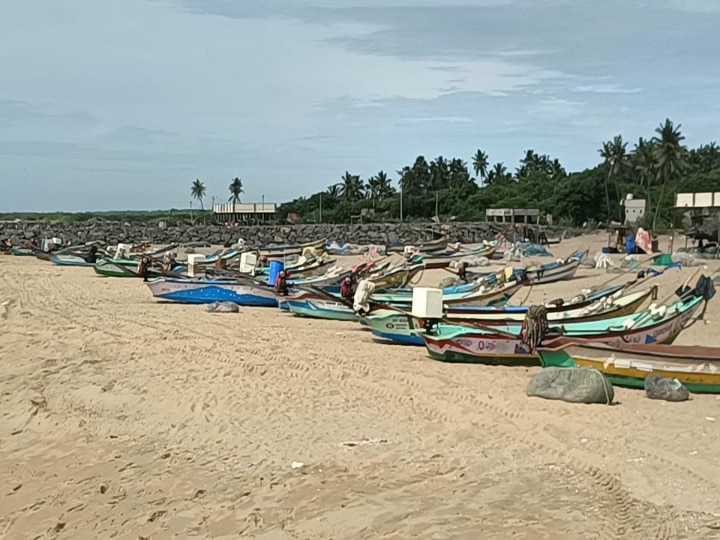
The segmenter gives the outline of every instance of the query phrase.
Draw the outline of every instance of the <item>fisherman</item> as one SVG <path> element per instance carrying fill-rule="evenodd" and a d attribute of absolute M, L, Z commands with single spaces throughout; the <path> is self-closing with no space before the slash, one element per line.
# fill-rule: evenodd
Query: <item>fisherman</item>
<path fill-rule="evenodd" d="M 150 263 L 149 258 L 144 255 L 140 260 L 138 267 L 138 273 L 143 277 L 143 281 L 146 282 L 148 281 L 148 275 Z"/>
<path fill-rule="evenodd" d="M 278 274 L 275 283 L 275 289 L 277 293 L 282 296 L 287 296 L 289 293 L 289 287 L 287 282 L 287 278 L 289 274 L 282 270 Z"/>
<path fill-rule="evenodd" d="M 348 300 L 352 299 L 354 295 L 354 291 L 353 282 L 352 278 L 348 276 L 348 277 L 344 278 L 343 283 L 342 281 L 340 290 L 342 298 Z"/>
<path fill-rule="evenodd" d="M 467 283 L 467 273 L 468 263 L 464 260 L 460 265 L 458 269 L 458 276 L 461 281 Z"/>
<path fill-rule="evenodd" d="M 85 256 L 85 260 L 89 263 L 93 263 L 97 262 L 97 250 L 98 252 L 97 246 L 93 245 L 92 245 L 89 250 L 88 254 Z"/>
<path fill-rule="evenodd" d="M 162 267 L 163 272 L 167 273 L 171 270 L 173 263 L 173 254 L 170 250 L 164 254 L 163 255 L 161 269 Z"/>

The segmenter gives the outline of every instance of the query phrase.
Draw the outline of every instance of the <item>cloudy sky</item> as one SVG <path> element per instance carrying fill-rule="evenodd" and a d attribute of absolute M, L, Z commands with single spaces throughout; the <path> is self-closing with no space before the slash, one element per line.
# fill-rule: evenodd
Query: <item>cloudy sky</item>
<path fill-rule="evenodd" d="M 0 210 L 66 211 L 189 207 L 189 184 L 197 177 L 206 182 L 208 194 L 227 201 L 229 181 L 236 175 L 244 179 L 246 202 L 282 201 L 319 190 L 337 181 L 346 169 L 366 177 L 382 169 L 393 173 L 419 155 L 469 158 L 478 147 L 513 169 L 526 147 L 557 157 L 571 170 L 595 165 L 600 142 L 620 133 L 632 141 L 647 135 L 668 116 L 681 124 L 690 145 L 717 139 L 720 116 L 720 61 L 717 56 L 720 0 L 71 0 L 1 0 L 0 5 Z"/>

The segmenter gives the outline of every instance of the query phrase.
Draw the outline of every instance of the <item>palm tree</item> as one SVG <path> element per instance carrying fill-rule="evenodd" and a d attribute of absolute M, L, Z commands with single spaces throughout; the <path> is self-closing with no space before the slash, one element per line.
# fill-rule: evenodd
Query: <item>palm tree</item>
<path fill-rule="evenodd" d="M 380 170 L 375 177 L 377 181 L 377 186 L 378 198 L 385 199 L 393 195 L 394 195 L 395 191 L 386 173 L 382 170 Z"/>
<path fill-rule="evenodd" d="M 195 199 L 199 201 L 201 205 L 201 210 L 204 211 L 203 199 L 206 192 L 206 188 L 203 182 L 197 179 L 192 183 L 191 192 L 191 196 Z"/>
<path fill-rule="evenodd" d="M 683 169 L 685 156 L 687 149 L 681 144 L 685 138 L 680 131 L 681 124 L 675 125 L 667 118 L 655 131 L 657 135 L 652 139 L 655 146 L 654 153 L 657 169 L 657 178 L 661 185 L 661 191 L 656 206 L 653 221 L 653 230 L 655 230 L 666 186 L 675 174 Z"/>
<path fill-rule="evenodd" d="M 631 158 L 631 164 L 633 169 L 637 176 L 638 184 L 646 189 L 647 193 L 648 207 L 650 207 L 650 187 L 656 176 L 656 165 L 654 153 L 655 151 L 655 146 L 653 142 L 640 137 L 635 145 Z"/>
<path fill-rule="evenodd" d="M 342 182 L 340 186 L 340 196 L 348 200 L 358 200 L 364 198 L 364 187 L 359 175 L 353 175 L 346 171 L 342 178 Z"/>
<path fill-rule="evenodd" d="M 438 191 L 447 188 L 449 183 L 449 175 L 448 162 L 443 156 L 439 156 L 434 160 L 429 163 L 430 179 L 428 190 Z"/>
<path fill-rule="evenodd" d="M 235 209 L 235 205 L 240 202 L 240 195 L 244 193 L 242 180 L 236 176 L 231 182 L 229 186 L 229 190 L 231 194 L 229 201 L 233 203 L 233 218 L 236 219 Z"/>
<path fill-rule="evenodd" d="M 467 164 L 462 159 L 454 158 L 449 162 L 449 188 L 460 188 L 470 184 L 473 181 L 467 168 Z"/>
<path fill-rule="evenodd" d="M 376 176 L 372 176 L 374 177 L 369 178 L 367 182 L 367 187 L 366 196 L 374 202 L 379 198 L 379 182 Z"/>
<path fill-rule="evenodd" d="M 341 196 L 341 185 L 339 184 L 334 184 L 330 186 L 329 186 L 327 190 L 327 194 L 332 198 L 335 199 L 339 199 Z"/>
<path fill-rule="evenodd" d="M 508 176 L 507 168 L 505 166 L 502 162 L 497 162 L 490 171 L 487 176 L 487 184 L 489 185 L 507 180 Z"/>
<path fill-rule="evenodd" d="M 603 143 L 603 147 L 599 152 L 601 156 L 604 160 L 604 164 L 608 167 L 608 172 L 605 183 L 605 192 L 607 215 L 608 222 L 610 221 L 611 211 L 609 191 L 609 184 L 612 177 L 617 176 L 620 171 L 627 165 L 627 156 L 626 149 L 627 143 L 623 141 L 621 135 L 616 135 L 613 140 Z"/>
<path fill-rule="evenodd" d="M 488 159 L 488 155 L 484 152 L 482 150 L 478 149 L 472 158 L 473 166 L 476 176 L 484 182 L 487 176 L 489 163 Z"/>

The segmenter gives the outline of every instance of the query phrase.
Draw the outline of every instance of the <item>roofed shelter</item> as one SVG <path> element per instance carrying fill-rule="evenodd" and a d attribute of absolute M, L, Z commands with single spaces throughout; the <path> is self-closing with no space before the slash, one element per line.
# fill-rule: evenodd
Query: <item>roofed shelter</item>
<path fill-rule="evenodd" d="M 267 221 L 273 221 L 277 213 L 277 205 L 274 203 L 266 203 L 225 203 L 213 205 L 213 221 L 223 223 L 233 222 L 254 223 L 259 223 Z"/>

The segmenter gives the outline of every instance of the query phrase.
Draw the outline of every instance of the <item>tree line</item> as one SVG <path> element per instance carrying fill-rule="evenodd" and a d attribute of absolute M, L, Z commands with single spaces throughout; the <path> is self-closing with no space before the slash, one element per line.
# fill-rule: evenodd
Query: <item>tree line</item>
<path fill-rule="evenodd" d="M 689 150 L 685 145 L 680 126 L 668 119 L 659 125 L 651 137 L 638 139 L 632 146 L 619 135 L 604 143 L 598 151 L 599 161 L 593 167 L 577 172 L 567 172 L 559 160 L 531 149 L 526 150 L 513 172 L 502 162 L 491 164 L 488 154 L 478 149 L 468 164 L 464 159 L 439 156 L 430 160 L 421 155 L 413 163 L 398 169 L 396 182 L 383 170 L 366 180 L 348 171 L 326 190 L 282 204 L 279 209 L 282 218 L 295 214 L 304 222 L 349 222 L 369 208 L 375 212 L 364 212 L 365 218 L 391 221 L 406 220 L 428 220 L 437 214 L 439 218 L 466 221 L 483 220 L 488 208 L 537 208 L 544 214 L 551 214 L 555 222 L 570 226 L 624 220 L 624 210 L 620 203 L 628 194 L 646 199 L 646 213 L 641 223 L 653 229 L 680 225 L 681 214 L 674 209 L 675 193 L 717 191 L 720 186 L 720 149 L 714 141 Z"/>

